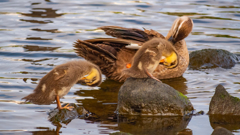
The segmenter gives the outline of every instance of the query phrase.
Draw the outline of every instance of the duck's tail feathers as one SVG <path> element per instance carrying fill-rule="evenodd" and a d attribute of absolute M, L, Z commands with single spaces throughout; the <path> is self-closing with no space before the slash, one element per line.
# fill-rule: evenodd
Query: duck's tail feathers
<path fill-rule="evenodd" d="M 78 55 L 91 62 L 99 66 L 103 74 L 105 74 L 108 78 L 112 78 L 113 73 L 116 69 L 116 64 L 115 66 L 116 60 L 117 60 L 115 55 L 114 54 L 115 51 L 113 47 L 102 44 L 93 44 L 85 41 L 79 40 L 77 40 L 74 44 L 75 50 Z"/>

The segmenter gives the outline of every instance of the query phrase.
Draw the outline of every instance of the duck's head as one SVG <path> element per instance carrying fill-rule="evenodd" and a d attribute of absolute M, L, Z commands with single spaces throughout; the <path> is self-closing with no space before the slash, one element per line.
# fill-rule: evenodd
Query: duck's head
<path fill-rule="evenodd" d="M 101 72 L 100 69 L 96 68 L 97 67 L 92 67 L 90 71 L 87 75 L 84 76 L 86 77 L 81 78 L 80 81 L 83 82 L 89 86 L 99 86 L 101 84 L 102 80 Z"/>
<path fill-rule="evenodd" d="M 182 17 L 177 18 L 174 22 L 169 32 L 166 37 L 166 39 L 173 43 L 174 44 L 179 41 L 180 41 L 187 37 L 192 30 L 193 26 L 193 22 L 192 19 L 186 16 L 182 16 Z"/>

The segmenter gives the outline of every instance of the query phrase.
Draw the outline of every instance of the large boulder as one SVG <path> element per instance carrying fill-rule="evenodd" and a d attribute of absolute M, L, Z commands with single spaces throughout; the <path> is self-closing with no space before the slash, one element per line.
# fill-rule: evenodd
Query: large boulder
<path fill-rule="evenodd" d="M 212 114 L 229 115 L 240 115 L 240 99 L 236 97 L 231 96 L 221 84 L 219 84 L 216 88 L 215 93 L 211 100 L 209 108 L 209 110 L 208 114 Z"/>
<path fill-rule="evenodd" d="M 232 68 L 239 60 L 239 59 L 236 54 L 231 53 L 228 51 L 220 49 L 201 49 L 203 50 L 194 51 L 190 53 L 189 58 L 190 58 L 189 69 L 198 70 L 204 69 L 213 68 L 219 67 L 227 69 Z"/>
<path fill-rule="evenodd" d="M 193 108 L 192 104 L 191 103 L 187 97 L 173 88 L 166 84 L 162 83 L 150 78 L 128 78 L 125 82 L 121 87 L 119 91 L 118 98 L 118 104 L 117 111 L 119 114 L 140 115 L 148 115 L 169 116 L 183 116 L 192 112 Z"/>

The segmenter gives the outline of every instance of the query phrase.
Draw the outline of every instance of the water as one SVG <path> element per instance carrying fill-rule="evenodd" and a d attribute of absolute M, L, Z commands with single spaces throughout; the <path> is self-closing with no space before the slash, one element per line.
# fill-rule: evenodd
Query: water
<path fill-rule="evenodd" d="M 73 59 L 82 59 L 75 54 L 72 44 L 76 39 L 88 39 L 102 37 L 107 37 L 104 32 L 96 30 L 97 27 L 109 25 L 114 25 L 126 27 L 153 29 L 165 35 L 166 35 L 174 20 L 179 16 L 186 15 L 193 19 L 194 25 L 193 31 L 186 39 L 187 45 L 190 52 L 207 48 L 224 49 L 236 54 L 240 55 L 240 0 L 217 0 L 201 1 L 196 0 L 174 1 L 154 0 L 132 1 L 123 0 L 109 1 L 70 0 L 66 1 L 56 0 L 31 0 L 27 1 L 13 0 L 0 0 L 0 91 L 0 134 L 55 134 L 57 126 L 48 121 L 47 112 L 51 109 L 55 108 L 57 104 L 45 105 L 23 104 L 21 98 L 31 93 L 41 78 L 55 66 Z M 160 128 L 148 128 L 148 124 L 154 126 L 154 122 L 163 120 L 160 118 L 137 118 L 131 118 L 135 123 L 118 122 L 111 118 L 117 106 L 117 98 L 118 90 L 121 84 L 107 79 L 103 76 L 105 82 L 99 87 L 92 88 L 78 84 L 76 84 L 64 98 L 62 102 L 76 103 L 82 106 L 88 110 L 98 115 L 98 119 L 75 119 L 67 124 L 63 124 L 59 132 L 63 134 L 108 134 L 118 132 L 124 132 L 138 134 L 143 128 L 151 133 Z M 197 112 L 203 110 L 206 114 L 208 111 L 209 103 L 214 93 L 215 88 L 218 84 L 222 84 L 232 96 L 240 97 L 240 65 L 236 64 L 232 69 L 225 69 L 219 68 L 200 71 L 196 70 L 187 70 L 181 78 L 163 81 L 188 96 Z M 186 121 L 186 127 L 182 127 L 177 130 L 178 134 L 211 134 L 213 130 L 213 124 L 210 120 L 209 116 L 205 114 L 200 116 L 194 116 L 188 121 Z M 228 125 L 227 127 L 235 134 L 240 134 L 240 126 Z"/>

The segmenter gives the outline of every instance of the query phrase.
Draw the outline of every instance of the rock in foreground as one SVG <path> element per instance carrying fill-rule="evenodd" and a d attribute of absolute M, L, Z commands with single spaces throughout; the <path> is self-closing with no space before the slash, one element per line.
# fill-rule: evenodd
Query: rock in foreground
<path fill-rule="evenodd" d="M 231 96 L 221 84 L 219 84 L 216 88 L 215 93 L 211 100 L 209 108 L 209 114 L 213 114 L 228 115 L 240 115 L 240 99 L 236 97 Z"/>
<path fill-rule="evenodd" d="M 211 135 L 233 135 L 232 132 L 222 127 L 216 127 Z"/>
<path fill-rule="evenodd" d="M 194 51 L 189 54 L 190 58 L 189 69 L 197 70 L 202 69 L 214 68 L 219 67 L 227 69 L 232 68 L 234 65 L 235 67 L 236 62 L 240 60 L 238 58 L 236 54 L 231 53 L 228 51 L 220 49 L 204 49 L 202 50 Z"/>
<path fill-rule="evenodd" d="M 193 109 L 193 107 L 191 103 L 188 98 L 168 85 L 163 83 L 161 83 L 153 79 L 147 78 L 140 79 L 134 78 L 128 78 L 125 82 L 121 87 L 119 91 L 118 100 L 118 105 L 117 110 L 119 114 L 140 115 L 147 115 L 170 116 L 183 116 L 190 113 Z"/>

